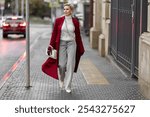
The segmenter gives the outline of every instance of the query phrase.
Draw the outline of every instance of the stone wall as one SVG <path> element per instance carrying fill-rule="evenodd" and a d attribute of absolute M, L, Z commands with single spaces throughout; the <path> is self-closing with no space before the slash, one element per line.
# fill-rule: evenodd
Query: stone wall
<path fill-rule="evenodd" d="M 103 0 L 102 3 L 102 12 L 101 10 L 102 14 L 102 20 L 101 18 L 102 26 L 101 24 L 102 28 L 102 32 L 99 37 L 99 41 L 98 50 L 100 55 L 104 57 L 108 55 L 109 38 L 110 34 L 109 36 L 110 21 L 110 11 L 111 1 L 109 0 Z"/>
<path fill-rule="evenodd" d="M 93 6 L 94 4 L 93 9 L 93 26 L 90 30 L 90 46 L 94 49 L 98 49 L 98 39 L 101 32 L 101 12 L 102 14 L 101 9 L 102 9 L 101 6 L 102 1 L 100 0 L 93 0 Z"/>
<path fill-rule="evenodd" d="M 139 83 L 141 91 L 145 97 L 148 97 L 146 98 L 150 99 L 150 33 L 146 32 L 144 33 L 140 36 L 139 47 L 140 48 L 139 51 Z"/>

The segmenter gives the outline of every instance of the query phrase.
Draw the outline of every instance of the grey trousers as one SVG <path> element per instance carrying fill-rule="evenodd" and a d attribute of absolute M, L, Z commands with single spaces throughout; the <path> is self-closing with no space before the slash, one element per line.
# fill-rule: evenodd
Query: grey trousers
<path fill-rule="evenodd" d="M 61 40 L 60 42 L 59 55 L 59 80 L 64 81 L 65 89 L 71 89 L 71 84 L 74 70 L 75 66 L 76 49 L 76 44 L 75 40 L 71 41 L 65 41 Z"/>

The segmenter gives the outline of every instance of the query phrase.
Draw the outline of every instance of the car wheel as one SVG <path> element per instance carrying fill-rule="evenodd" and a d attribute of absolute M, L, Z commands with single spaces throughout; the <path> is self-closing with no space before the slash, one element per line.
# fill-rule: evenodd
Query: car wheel
<path fill-rule="evenodd" d="M 3 38 L 7 38 L 7 34 L 3 34 Z"/>

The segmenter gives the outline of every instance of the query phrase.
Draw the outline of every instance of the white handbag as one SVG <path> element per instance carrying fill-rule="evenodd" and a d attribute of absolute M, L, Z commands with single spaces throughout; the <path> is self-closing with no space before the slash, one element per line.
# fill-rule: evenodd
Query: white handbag
<path fill-rule="evenodd" d="M 57 50 L 55 49 L 51 46 L 50 47 L 52 48 L 50 53 L 49 56 L 47 52 L 49 51 L 47 47 L 46 49 L 46 55 L 51 58 L 56 59 L 57 59 Z"/>

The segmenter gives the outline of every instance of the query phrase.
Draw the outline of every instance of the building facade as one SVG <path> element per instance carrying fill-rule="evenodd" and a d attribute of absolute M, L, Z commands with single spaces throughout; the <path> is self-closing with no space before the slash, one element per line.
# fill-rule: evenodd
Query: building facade
<path fill-rule="evenodd" d="M 150 98 L 150 18 L 150 4 L 149 6 L 150 0 L 97 0 L 93 0 L 93 27 L 91 27 L 90 32 L 90 43 L 91 47 L 98 50 L 100 54 L 100 55 L 105 57 L 109 55 L 111 55 L 118 64 L 119 66 L 124 67 L 126 71 L 127 70 L 130 75 L 130 77 L 137 77 L 138 79 L 139 84 L 141 88 L 141 92 L 148 98 Z"/>
<path fill-rule="evenodd" d="M 150 99 L 150 0 L 148 0 L 148 16 L 147 31 L 141 34 L 139 41 L 139 46 L 140 44 L 139 49 L 139 79 L 138 81 L 140 85 L 141 91 L 143 94 L 145 96 Z"/>

